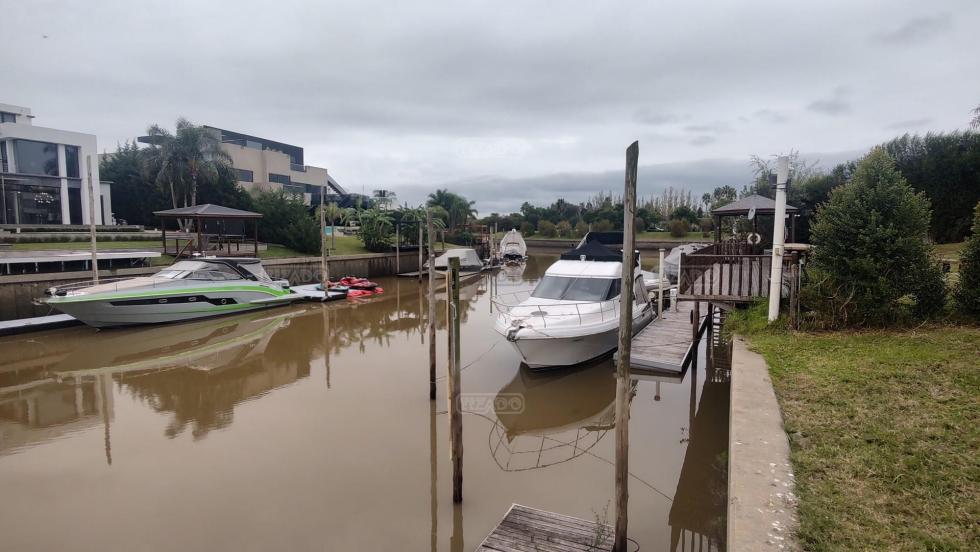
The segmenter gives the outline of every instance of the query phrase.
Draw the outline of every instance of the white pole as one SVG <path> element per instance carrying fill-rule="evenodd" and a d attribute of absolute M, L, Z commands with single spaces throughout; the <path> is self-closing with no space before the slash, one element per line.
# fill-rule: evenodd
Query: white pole
<path fill-rule="evenodd" d="M 327 258 L 328 251 L 327 246 L 325 232 L 326 223 L 325 225 L 324 189 L 321 187 L 320 194 L 319 218 L 320 222 L 321 260 L 321 286 L 324 293 L 326 299 L 329 287 L 329 270 Z"/>
<path fill-rule="evenodd" d="M 665 280 L 669 285 L 669 280 L 664 279 L 664 262 L 665 252 L 664 248 L 660 248 L 659 251 L 658 286 L 658 292 L 657 296 L 658 302 L 658 309 L 657 313 L 658 317 L 663 318 L 663 288 Z"/>
<path fill-rule="evenodd" d="M 777 175 L 776 182 L 776 204 L 774 218 L 774 227 L 770 281 L 768 321 L 773 322 L 778 318 L 782 287 L 782 264 L 784 245 L 785 219 L 786 211 L 786 189 L 789 173 L 789 157 L 781 156 L 777 159 L 776 170 Z"/>
<path fill-rule="evenodd" d="M 87 155 L 86 160 L 88 187 L 88 202 L 90 234 L 91 264 L 94 282 L 99 282 L 99 272 L 97 258 L 97 245 L 95 207 L 95 188 L 92 176 L 92 162 L 91 155 Z"/>

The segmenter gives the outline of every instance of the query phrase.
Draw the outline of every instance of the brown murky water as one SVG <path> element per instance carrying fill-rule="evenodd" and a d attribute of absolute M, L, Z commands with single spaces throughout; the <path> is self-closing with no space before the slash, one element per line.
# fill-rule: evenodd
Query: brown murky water
<path fill-rule="evenodd" d="M 80 327 L 0 339 L 0 550 L 473 550 L 514 502 L 592 520 L 613 515 L 614 367 L 609 360 L 580 369 L 538 374 L 520 368 L 518 355 L 492 328 L 489 299 L 492 289 L 530 287 L 555 257 L 533 256 L 524 271 L 479 276 L 463 288 L 464 503 L 452 505 L 444 379 L 436 403 L 428 401 L 427 346 L 424 342 L 425 297 L 414 280 L 381 279 L 387 294 L 359 303 L 310 304 L 179 325 L 104 331 Z M 709 340 L 704 340 L 697 366 L 680 377 L 638 378 L 631 408 L 630 533 L 643 550 L 689 549 L 696 542 L 723 549 L 727 452 L 728 385 L 725 370 L 708 367 Z M 440 377 L 445 371 L 444 321 L 439 320 Z"/>

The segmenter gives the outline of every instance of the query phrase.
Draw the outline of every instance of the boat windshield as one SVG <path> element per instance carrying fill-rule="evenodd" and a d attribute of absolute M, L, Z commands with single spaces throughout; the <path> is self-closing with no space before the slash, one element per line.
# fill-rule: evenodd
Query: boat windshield
<path fill-rule="evenodd" d="M 218 281 L 229 280 L 241 280 L 242 276 L 226 265 L 217 263 L 211 263 L 199 261 L 180 261 L 157 273 L 156 277 L 172 279 L 184 279 Z"/>
<path fill-rule="evenodd" d="M 531 296 L 537 298 L 559 300 L 582 301 L 604 301 L 613 299 L 620 295 L 621 283 L 620 279 L 608 278 L 580 278 L 545 275 L 534 289 Z"/>
<path fill-rule="evenodd" d="M 271 281 L 271 278 L 265 270 L 261 263 L 243 263 L 238 265 L 242 269 L 252 274 L 258 281 L 267 282 Z"/>

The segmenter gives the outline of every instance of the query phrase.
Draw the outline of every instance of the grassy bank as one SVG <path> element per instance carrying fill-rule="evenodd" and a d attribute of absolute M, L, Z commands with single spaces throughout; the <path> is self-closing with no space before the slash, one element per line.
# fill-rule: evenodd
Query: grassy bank
<path fill-rule="evenodd" d="M 911 330 L 816 333 L 794 333 L 764 330 L 764 310 L 733 317 L 735 329 L 748 335 L 751 347 L 761 353 L 768 362 L 789 437 L 800 502 L 800 539 L 806 550 L 975 550 L 980 549 L 980 432 L 977 422 L 980 417 L 980 327 L 930 327 Z"/>

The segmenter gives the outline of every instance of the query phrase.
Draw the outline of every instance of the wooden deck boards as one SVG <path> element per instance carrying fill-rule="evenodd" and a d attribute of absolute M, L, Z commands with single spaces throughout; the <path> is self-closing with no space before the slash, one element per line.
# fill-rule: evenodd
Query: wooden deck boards
<path fill-rule="evenodd" d="M 501 522 L 484 540 L 478 548 L 476 552 L 599 552 L 612 550 L 613 538 L 613 527 L 607 524 L 601 526 L 597 523 L 555 513 L 536 509 L 517 504 L 513 504 Z"/>
<path fill-rule="evenodd" d="M 681 372 L 693 349 L 694 341 L 692 333 L 691 316 L 694 306 L 693 302 L 683 301 L 678 303 L 678 311 L 665 310 L 663 317 L 654 320 L 633 337 L 630 356 L 631 368 L 674 372 Z M 702 304 L 699 332 L 705 323 L 707 309 L 706 304 Z"/>

